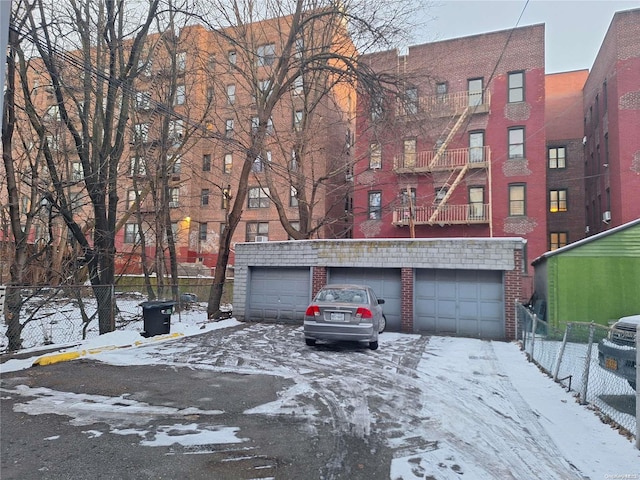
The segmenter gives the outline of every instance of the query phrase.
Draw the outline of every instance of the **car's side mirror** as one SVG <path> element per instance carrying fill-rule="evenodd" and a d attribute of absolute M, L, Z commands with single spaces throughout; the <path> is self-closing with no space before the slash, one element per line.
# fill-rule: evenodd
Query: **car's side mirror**
<path fill-rule="evenodd" d="M 385 300 L 383 299 L 378 299 L 378 304 L 384 304 L 385 302 Z"/>

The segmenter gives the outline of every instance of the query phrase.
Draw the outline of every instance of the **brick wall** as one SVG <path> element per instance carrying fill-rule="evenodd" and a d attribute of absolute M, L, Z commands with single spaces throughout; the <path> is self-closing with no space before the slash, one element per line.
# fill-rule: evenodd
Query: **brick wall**
<path fill-rule="evenodd" d="M 414 303 L 414 269 L 406 267 L 401 269 L 401 328 L 403 332 L 413 332 L 413 323 L 414 313 L 413 309 Z"/>
<path fill-rule="evenodd" d="M 505 335 L 508 340 L 512 340 L 516 338 L 516 328 L 515 305 L 516 301 L 523 301 L 522 294 L 522 281 L 521 277 L 522 267 L 522 250 L 514 250 L 514 258 L 515 268 L 509 271 L 505 271 L 504 278 L 504 286 L 505 290 L 504 294 L 505 310 Z"/>

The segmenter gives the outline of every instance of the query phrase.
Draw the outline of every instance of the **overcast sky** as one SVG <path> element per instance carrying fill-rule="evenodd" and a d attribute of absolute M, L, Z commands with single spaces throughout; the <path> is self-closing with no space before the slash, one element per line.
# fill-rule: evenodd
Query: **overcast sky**
<path fill-rule="evenodd" d="M 422 34 L 416 35 L 414 44 L 417 44 L 513 28 L 516 24 L 523 26 L 544 23 L 546 34 L 546 72 L 551 73 L 591 68 L 615 12 L 640 7 L 640 0 L 630 1 L 602 0 L 530 0 L 525 9 L 526 0 L 436 0 L 429 8 L 427 13 L 429 20 Z M 524 8 L 522 18 L 517 22 Z"/>

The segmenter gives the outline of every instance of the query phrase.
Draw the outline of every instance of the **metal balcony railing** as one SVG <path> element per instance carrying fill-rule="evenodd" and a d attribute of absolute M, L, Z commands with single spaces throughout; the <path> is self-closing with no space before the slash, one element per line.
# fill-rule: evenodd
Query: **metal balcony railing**
<path fill-rule="evenodd" d="M 416 173 L 447 170 L 453 170 L 461 168 L 467 165 L 471 168 L 486 168 L 491 160 L 490 156 L 491 152 L 489 146 L 477 147 L 445 150 L 436 160 L 437 150 L 422 151 L 412 155 L 400 154 L 394 158 L 394 171 L 397 173 Z M 435 158 L 436 162 L 432 163 Z"/>
<path fill-rule="evenodd" d="M 468 91 L 445 94 L 441 94 L 421 96 L 416 103 L 399 102 L 396 109 L 396 115 L 400 117 L 423 114 L 427 113 L 435 117 L 454 116 L 462 114 L 467 107 L 472 107 L 471 114 L 489 112 L 491 93 L 487 90 L 482 92 L 468 92 Z"/>
<path fill-rule="evenodd" d="M 445 205 L 440 207 L 440 211 L 432 222 L 428 222 L 430 218 L 438 208 L 438 205 L 418 206 L 414 207 L 413 225 L 420 225 L 484 224 L 489 222 L 489 204 L 472 203 L 474 204 L 452 205 Z M 393 219 L 392 223 L 397 226 L 405 226 L 410 224 L 410 210 L 408 206 L 396 207 L 393 212 Z"/>

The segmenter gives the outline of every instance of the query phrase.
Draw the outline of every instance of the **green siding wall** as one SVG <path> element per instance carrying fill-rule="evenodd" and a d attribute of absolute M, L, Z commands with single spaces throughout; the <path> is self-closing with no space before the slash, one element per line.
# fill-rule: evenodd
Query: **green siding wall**
<path fill-rule="evenodd" d="M 640 225 L 639 225 L 552 256 L 547 259 L 548 278 L 548 319 L 552 325 L 557 326 L 572 321 L 592 321 L 603 325 L 622 316 L 640 313 Z"/>

